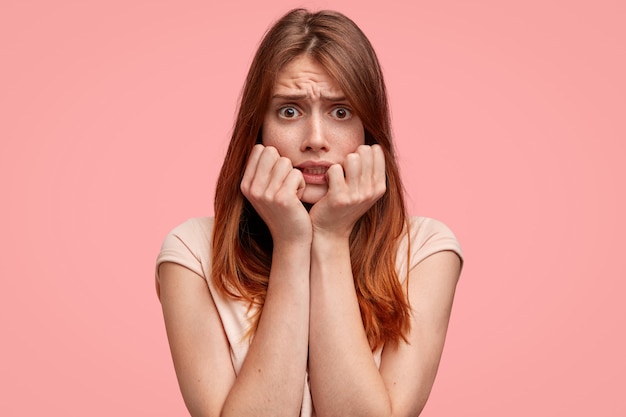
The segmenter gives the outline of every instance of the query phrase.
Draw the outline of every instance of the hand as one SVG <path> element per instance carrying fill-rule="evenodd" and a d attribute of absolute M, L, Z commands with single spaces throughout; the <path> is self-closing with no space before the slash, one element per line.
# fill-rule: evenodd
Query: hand
<path fill-rule="evenodd" d="M 327 172 L 328 186 L 328 193 L 311 208 L 310 213 L 314 231 L 345 237 L 349 236 L 356 222 L 386 191 L 386 179 L 384 154 L 380 145 L 360 145 L 355 152 L 347 155 L 342 165 L 336 164 L 330 167 Z"/>
<path fill-rule="evenodd" d="M 266 147 L 260 144 L 254 146 L 248 161 L 241 184 L 241 191 L 264 221 L 270 230 L 274 243 L 278 241 L 311 241 L 312 229 L 310 217 L 300 200 L 306 184 L 301 172 L 293 167 L 289 159 L 280 156 L 274 147 Z"/>

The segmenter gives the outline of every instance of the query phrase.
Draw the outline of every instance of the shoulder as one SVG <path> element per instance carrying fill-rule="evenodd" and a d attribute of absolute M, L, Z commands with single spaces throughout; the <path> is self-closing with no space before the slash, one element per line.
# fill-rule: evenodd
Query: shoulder
<path fill-rule="evenodd" d="M 189 219 L 175 227 L 168 233 L 163 242 L 156 263 L 156 275 L 158 280 L 158 271 L 160 264 L 167 262 L 171 262 L 179 264 L 206 278 L 210 272 L 210 256 L 213 226 L 213 218 L 207 217 Z"/>
<path fill-rule="evenodd" d="M 205 243 L 208 239 L 208 243 L 210 243 L 213 226 L 213 217 L 199 217 L 197 218 L 191 218 L 173 228 L 167 236 L 165 242 L 171 237 L 174 237 L 183 241 L 188 241 L 200 243 Z"/>
<path fill-rule="evenodd" d="M 407 224 L 405 232 L 400 240 L 397 257 L 397 267 L 400 272 L 399 276 L 402 280 L 407 272 L 413 268 L 427 257 L 435 253 L 443 251 L 451 251 L 457 254 L 461 261 L 463 260 L 462 248 L 454 233 L 446 224 L 438 220 L 426 217 L 408 217 Z"/>
<path fill-rule="evenodd" d="M 446 224 L 438 220 L 426 217 L 410 217 L 408 222 L 409 226 L 408 234 L 410 237 L 412 245 L 417 245 L 416 249 L 427 250 L 452 250 L 462 257 L 462 252 L 460 244 L 453 232 Z"/>

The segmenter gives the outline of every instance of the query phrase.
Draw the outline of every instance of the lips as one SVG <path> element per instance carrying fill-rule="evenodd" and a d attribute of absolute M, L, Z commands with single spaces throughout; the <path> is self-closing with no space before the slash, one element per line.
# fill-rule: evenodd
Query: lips
<path fill-rule="evenodd" d="M 295 167 L 301 171 L 304 179 L 307 184 L 327 184 L 326 173 L 331 164 L 327 162 L 306 162 Z"/>
<path fill-rule="evenodd" d="M 318 167 L 306 168 L 302 169 L 303 174 L 314 175 L 321 175 L 325 174 L 328 169 L 327 167 L 320 167 L 322 166 Z"/>

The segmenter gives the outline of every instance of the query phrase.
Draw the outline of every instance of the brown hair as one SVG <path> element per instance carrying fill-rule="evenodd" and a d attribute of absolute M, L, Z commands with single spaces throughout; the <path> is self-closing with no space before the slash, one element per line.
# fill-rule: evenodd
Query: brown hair
<path fill-rule="evenodd" d="M 281 68 L 296 57 L 306 54 L 317 60 L 338 83 L 364 125 L 366 144 L 379 144 L 383 150 L 386 162 L 387 191 L 356 223 L 350 237 L 350 252 L 353 275 L 363 323 L 371 348 L 376 349 L 386 342 L 396 342 L 404 338 L 410 327 L 409 306 L 396 272 L 395 263 L 398 240 L 406 223 L 406 213 L 401 182 L 394 154 L 386 90 L 380 66 L 371 44 L 354 22 L 338 12 L 326 11 L 311 13 L 300 8 L 289 12 L 270 28 L 263 39 L 252 62 L 243 90 L 238 113 L 230 143 L 218 180 L 215 197 L 215 217 L 212 250 L 212 278 L 219 289 L 234 298 L 248 301 L 251 307 L 258 307 L 255 318 L 256 327 L 265 298 L 272 256 L 272 239 L 267 227 L 240 191 L 240 184 L 250 152 L 259 139 L 264 116 L 268 107 L 276 75 Z"/>

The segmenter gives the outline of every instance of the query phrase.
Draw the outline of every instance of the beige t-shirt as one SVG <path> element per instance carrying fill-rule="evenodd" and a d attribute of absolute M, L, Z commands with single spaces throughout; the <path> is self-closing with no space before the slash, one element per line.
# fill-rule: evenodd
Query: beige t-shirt
<path fill-rule="evenodd" d="M 234 371 L 238 374 L 248 351 L 249 341 L 246 334 L 251 325 L 252 312 L 248 311 L 248 305 L 245 301 L 235 300 L 226 296 L 216 289 L 211 278 L 211 244 L 213 224 L 213 218 L 204 217 L 190 219 L 173 229 L 165 239 L 157 259 L 157 288 L 159 279 L 158 268 L 161 263 L 168 262 L 179 264 L 198 274 L 206 280 L 217 309 L 231 349 L 230 353 Z M 411 217 L 410 222 L 410 259 L 407 264 L 407 254 L 408 237 L 406 233 L 399 245 L 396 262 L 396 270 L 401 283 L 406 280 L 408 263 L 410 270 L 428 256 L 441 251 L 450 250 L 462 257 L 460 245 L 454 235 L 448 227 L 437 220 L 421 217 Z M 311 417 L 315 415 L 312 406 L 307 374 L 305 385 L 301 416 Z M 382 347 L 373 353 L 376 364 L 380 366 Z"/>

